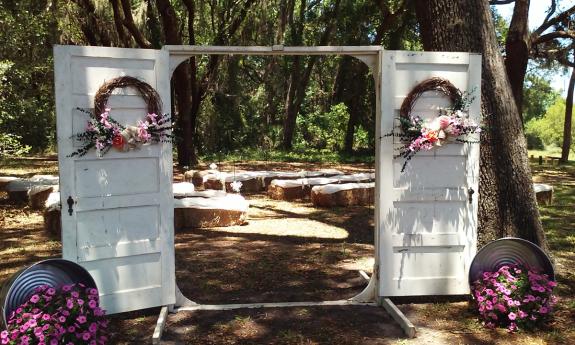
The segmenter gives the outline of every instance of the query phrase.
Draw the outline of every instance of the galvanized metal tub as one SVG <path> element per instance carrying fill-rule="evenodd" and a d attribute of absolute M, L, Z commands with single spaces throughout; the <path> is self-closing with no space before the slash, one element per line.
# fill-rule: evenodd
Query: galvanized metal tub
<path fill-rule="evenodd" d="M 81 266 L 73 262 L 62 259 L 48 259 L 34 264 L 17 272 L 9 279 L 4 284 L 0 293 L 0 305 L 2 326 L 5 328 L 11 312 L 16 309 L 33 295 L 36 288 L 45 285 L 58 288 L 64 285 L 81 283 L 91 288 L 98 288 L 90 274 Z"/>
<path fill-rule="evenodd" d="M 476 255 L 471 264 L 469 274 L 469 283 L 471 286 L 473 282 L 481 278 L 482 273 L 487 271 L 492 272 L 496 271 L 504 265 L 518 264 L 542 273 L 547 274 L 550 280 L 555 280 L 554 269 L 550 259 L 542 249 L 538 246 L 529 241 L 518 238 L 508 237 L 493 241 L 483 247 Z"/>

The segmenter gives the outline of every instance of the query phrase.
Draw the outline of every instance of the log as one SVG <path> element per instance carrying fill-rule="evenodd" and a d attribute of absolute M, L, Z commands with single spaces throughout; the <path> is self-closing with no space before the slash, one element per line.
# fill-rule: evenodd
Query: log
<path fill-rule="evenodd" d="M 533 185 L 536 196 L 536 197 L 538 204 L 546 205 L 550 205 L 552 203 L 553 199 L 553 188 L 551 185 L 536 183 L 533 184 Z"/>
<path fill-rule="evenodd" d="M 174 221 L 174 226 L 176 231 L 186 228 L 198 228 L 221 227 L 236 225 L 242 225 L 246 223 L 247 213 L 249 206 L 248 202 L 241 195 L 235 194 L 227 194 L 224 196 L 217 196 L 208 198 L 200 197 L 196 197 L 180 199 L 175 200 Z"/>
<path fill-rule="evenodd" d="M 311 199 L 314 206 L 325 207 L 341 206 L 364 205 L 371 205 L 374 201 L 374 197 L 375 183 L 350 183 L 348 184 L 331 184 L 313 187 L 311 191 Z"/>

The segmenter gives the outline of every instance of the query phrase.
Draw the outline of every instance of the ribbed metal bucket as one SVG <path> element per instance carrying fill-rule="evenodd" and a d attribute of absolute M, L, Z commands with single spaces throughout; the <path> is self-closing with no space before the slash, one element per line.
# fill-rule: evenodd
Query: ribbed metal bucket
<path fill-rule="evenodd" d="M 36 288 L 45 285 L 58 288 L 64 285 L 81 283 L 92 288 L 97 288 L 95 283 L 89 272 L 79 265 L 73 262 L 62 259 L 48 259 L 37 263 L 23 269 L 16 273 L 9 279 L 5 282 L 0 293 L 0 297 L 1 319 L 3 328 L 6 328 L 8 318 L 11 312 L 16 309 L 33 295 Z"/>
<path fill-rule="evenodd" d="M 554 269 L 549 258 L 541 248 L 529 241 L 518 238 L 509 237 L 496 240 L 484 246 L 477 254 L 471 263 L 469 275 L 469 280 L 470 286 L 475 281 L 481 278 L 482 272 L 495 272 L 504 265 L 518 264 L 548 275 L 550 280 L 555 280 Z"/>

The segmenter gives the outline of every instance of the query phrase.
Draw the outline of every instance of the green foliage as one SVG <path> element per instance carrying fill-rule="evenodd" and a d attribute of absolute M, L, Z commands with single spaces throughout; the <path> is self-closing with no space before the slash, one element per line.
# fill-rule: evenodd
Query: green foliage
<path fill-rule="evenodd" d="M 31 147 L 27 145 L 22 145 L 21 140 L 23 139 L 16 135 L 12 134 L 0 133 L 0 157 L 9 156 L 20 156 L 29 152 Z"/>
<path fill-rule="evenodd" d="M 527 73 L 524 84 L 523 105 L 523 115 L 524 123 L 528 122 L 532 119 L 538 119 L 543 117 L 549 107 L 553 104 L 560 95 L 560 93 L 553 89 L 549 79 L 534 73 Z"/>
<path fill-rule="evenodd" d="M 52 11 L 53 2 L 43 1 L 7 1 L 0 4 L 0 39 L 3 43 L 0 47 L 0 79 L 1 86 L 0 91 L 0 131 L 7 142 L 24 147 L 30 146 L 37 151 L 44 150 L 52 144 L 55 132 L 52 66 L 52 53 L 51 44 L 57 34 L 55 20 Z"/>
<path fill-rule="evenodd" d="M 491 9 L 492 9 L 491 13 L 495 27 L 498 45 L 501 47 L 505 47 L 505 43 L 507 36 L 509 28 L 509 23 L 501 16 L 497 10 L 497 6 L 492 6 Z"/>
<path fill-rule="evenodd" d="M 329 111 L 324 113 L 319 110 L 298 117 L 296 122 L 297 130 L 294 147 L 297 149 L 304 149 L 308 148 L 319 149 L 326 149 L 332 151 L 339 151 L 344 140 L 346 128 L 346 121 L 350 116 L 344 103 L 340 103 L 331 107 Z"/>
<path fill-rule="evenodd" d="M 526 125 L 526 134 L 529 136 L 533 136 L 541 139 L 545 145 L 561 146 L 563 138 L 563 130 L 565 115 L 565 110 L 566 106 L 565 101 L 562 97 L 557 96 L 554 102 L 547 110 L 543 117 L 531 119 Z M 572 148 L 575 148 L 575 127 L 573 127 L 571 135 L 572 137 Z"/>

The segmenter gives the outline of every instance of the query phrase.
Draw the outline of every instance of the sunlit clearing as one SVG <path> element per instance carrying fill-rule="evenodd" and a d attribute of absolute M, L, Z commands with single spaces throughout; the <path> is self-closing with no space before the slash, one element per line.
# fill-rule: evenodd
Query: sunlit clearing
<path fill-rule="evenodd" d="M 289 227 L 285 219 L 268 219 L 260 224 L 256 221 L 250 222 L 250 227 L 242 226 L 237 226 L 221 228 L 214 228 L 210 230 L 223 232 L 247 234 L 258 234 L 272 236 L 288 236 L 312 238 L 348 239 L 349 234 L 345 229 L 314 220 L 304 219 L 289 219 Z"/>

